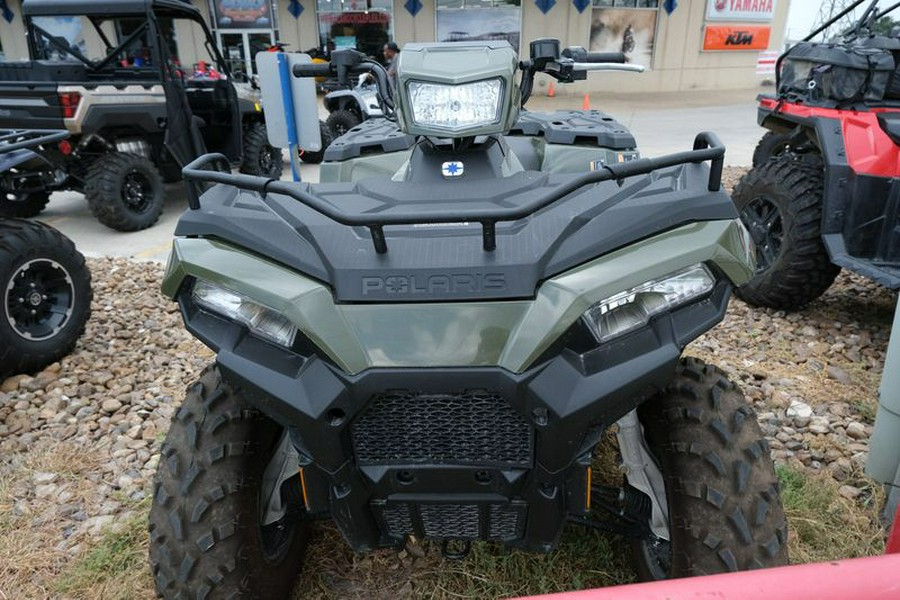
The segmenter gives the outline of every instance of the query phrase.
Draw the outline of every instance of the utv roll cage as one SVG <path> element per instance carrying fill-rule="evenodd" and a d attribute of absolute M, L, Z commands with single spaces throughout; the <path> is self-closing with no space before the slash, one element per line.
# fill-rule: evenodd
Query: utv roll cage
<path fill-rule="evenodd" d="M 40 54 L 40 39 L 46 40 L 50 45 L 82 62 L 89 71 L 100 71 L 112 64 L 121 53 L 146 33 L 153 41 L 150 46 L 152 64 L 161 68 L 169 63 L 168 56 L 159 56 L 166 49 L 156 22 L 160 18 L 185 19 L 193 21 L 201 27 L 207 41 L 213 40 L 213 36 L 199 10 L 182 0 L 23 0 L 22 13 L 25 21 L 28 46 L 31 57 L 36 59 Z M 89 21 L 106 48 L 106 55 L 101 61 L 94 61 L 84 55 L 65 40 L 51 34 L 33 22 L 34 17 L 48 17 L 62 15 L 83 16 Z M 102 22 L 118 18 L 141 18 L 145 20 L 117 46 L 112 42 L 100 26 Z M 215 59 L 218 70 L 231 78 L 231 73 L 216 44 L 206 43 L 207 49 Z"/>

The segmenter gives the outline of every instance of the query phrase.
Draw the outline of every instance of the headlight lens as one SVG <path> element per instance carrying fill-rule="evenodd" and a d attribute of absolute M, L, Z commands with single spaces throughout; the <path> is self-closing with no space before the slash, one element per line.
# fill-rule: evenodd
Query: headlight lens
<path fill-rule="evenodd" d="M 287 319 L 276 311 L 255 302 L 238 293 L 232 291 L 201 280 L 196 280 L 193 290 L 193 299 L 200 307 L 248 327 L 254 334 L 285 347 L 290 348 L 293 344 L 297 331 L 296 327 Z"/>
<path fill-rule="evenodd" d="M 498 78 L 457 85 L 450 85 L 413 81 L 409 82 L 407 86 L 412 112 L 412 121 L 418 126 L 433 126 L 450 129 L 460 129 L 473 126 L 496 123 L 500 118 L 500 111 L 503 88 L 502 80 Z"/>
<path fill-rule="evenodd" d="M 583 314 L 583 318 L 599 342 L 603 343 L 647 324 L 654 315 L 670 310 L 691 300 L 708 294 L 715 286 L 715 279 L 704 265 L 699 264 L 659 279 L 650 281 L 610 297 L 596 304 Z"/>

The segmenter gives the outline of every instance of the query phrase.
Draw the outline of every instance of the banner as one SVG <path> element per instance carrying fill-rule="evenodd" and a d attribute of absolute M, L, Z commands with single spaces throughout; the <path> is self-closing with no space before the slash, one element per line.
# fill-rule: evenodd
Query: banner
<path fill-rule="evenodd" d="M 213 4 L 217 28 L 223 29 L 271 28 L 273 25 L 271 15 L 271 0 L 214 0 Z"/>
<path fill-rule="evenodd" d="M 768 49 L 771 27 L 750 25 L 730 26 L 706 25 L 703 46 L 703 51 L 731 51 L 764 50 Z"/>
<path fill-rule="evenodd" d="M 775 0 L 707 0 L 707 7 L 706 20 L 711 21 L 770 21 L 774 19 Z"/>
<path fill-rule="evenodd" d="M 658 14 L 658 9 L 610 8 L 594 8 L 592 14 L 589 50 L 600 52 L 621 52 L 625 54 L 627 62 L 642 65 L 650 69 Z"/>

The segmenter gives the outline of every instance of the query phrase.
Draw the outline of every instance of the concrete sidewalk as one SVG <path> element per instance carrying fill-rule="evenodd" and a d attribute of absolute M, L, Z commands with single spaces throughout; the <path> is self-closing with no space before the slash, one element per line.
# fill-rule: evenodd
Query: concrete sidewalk
<path fill-rule="evenodd" d="M 595 94 L 590 99 L 591 107 L 608 113 L 632 131 L 643 155 L 656 156 L 690 149 L 697 132 L 708 130 L 717 133 L 726 145 L 726 165 L 750 165 L 753 149 L 763 132 L 756 124 L 755 96 L 760 89 L 720 92 L 691 92 L 642 95 Z M 122 233 L 106 228 L 93 218 L 82 195 L 72 192 L 54 193 L 48 207 L 39 218 L 57 228 L 74 240 L 80 251 L 88 256 L 122 256 L 145 260 L 166 261 L 178 216 L 186 209 L 186 197 L 181 183 L 167 186 L 167 200 L 162 218 L 154 227 L 140 232 Z M 540 88 L 527 105 L 531 111 L 547 111 L 582 108 L 583 97 L 564 94 L 558 85 L 558 96 L 549 99 Z M 302 165 L 301 174 L 304 181 L 318 182 L 318 165 Z M 285 168 L 285 178 L 289 177 L 289 170 Z"/>

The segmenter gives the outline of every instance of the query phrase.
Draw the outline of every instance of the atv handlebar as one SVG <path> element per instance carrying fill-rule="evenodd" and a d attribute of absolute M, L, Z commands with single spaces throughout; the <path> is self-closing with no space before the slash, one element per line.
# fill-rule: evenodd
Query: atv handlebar
<path fill-rule="evenodd" d="M 383 229 L 384 225 L 403 225 L 469 222 L 479 222 L 482 226 L 483 248 L 486 252 L 496 249 L 496 223 L 521 219 L 588 185 L 611 180 L 619 181 L 632 176 L 648 174 L 655 170 L 690 163 L 711 162 L 707 188 L 713 192 L 720 190 L 725 149 L 718 137 L 712 132 L 702 132 L 696 136 L 692 150 L 653 158 L 643 158 L 623 163 L 604 165 L 600 169 L 582 174 L 550 189 L 545 193 L 519 206 L 489 208 L 463 213 L 459 210 L 442 209 L 422 215 L 421 211 L 376 215 L 345 212 L 335 205 L 309 191 L 307 187 L 290 182 L 249 175 L 235 175 L 228 172 L 210 171 L 206 168 L 219 164 L 226 158 L 220 154 L 205 154 L 184 167 L 182 173 L 185 180 L 210 183 L 219 183 L 260 193 L 264 201 L 268 192 L 286 195 L 341 224 L 349 226 L 363 226 L 369 229 L 376 252 L 380 254 L 388 251 Z M 188 184 L 190 209 L 200 208 L 199 195 L 195 184 Z"/>
<path fill-rule="evenodd" d="M 297 64 L 293 66 L 293 75 L 298 78 L 309 77 L 325 77 L 330 76 L 333 74 L 330 63 L 309 63 L 305 64 Z"/>

